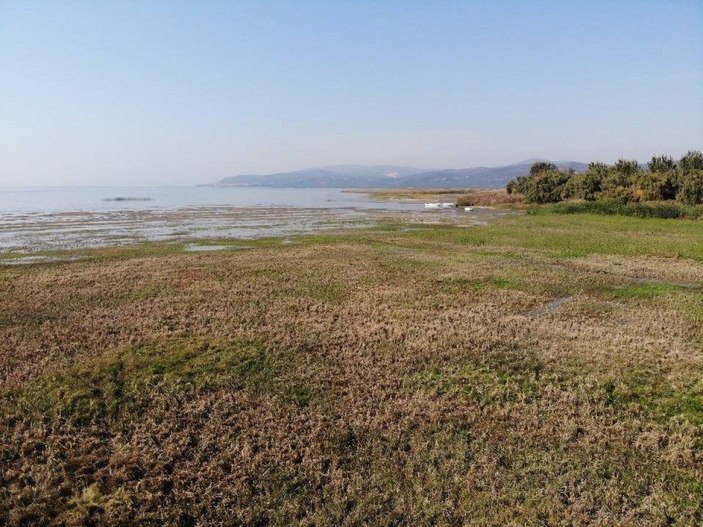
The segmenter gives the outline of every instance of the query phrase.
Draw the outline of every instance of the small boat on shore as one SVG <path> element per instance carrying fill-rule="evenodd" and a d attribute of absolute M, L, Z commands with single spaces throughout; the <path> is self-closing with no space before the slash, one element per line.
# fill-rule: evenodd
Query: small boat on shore
<path fill-rule="evenodd" d="M 464 210 L 468 212 L 472 212 L 474 209 L 474 207 L 470 206 L 466 206 L 465 205 Z"/>

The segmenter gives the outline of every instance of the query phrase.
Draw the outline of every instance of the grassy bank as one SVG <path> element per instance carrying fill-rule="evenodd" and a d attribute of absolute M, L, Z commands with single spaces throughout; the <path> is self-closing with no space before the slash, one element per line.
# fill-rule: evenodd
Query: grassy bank
<path fill-rule="evenodd" d="M 0 523 L 12 525 L 466 525 L 697 525 L 703 521 L 703 371 L 700 328 L 703 324 L 703 238 L 698 221 L 645 219 L 622 216 L 545 214 L 496 218 L 485 228 L 386 223 L 374 229 L 298 237 L 285 244 L 275 239 L 246 242 L 247 250 L 184 254 L 181 246 L 157 245 L 80 252 L 81 260 L 0 268 L 0 432 Z"/>
<path fill-rule="evenodd" d="M 620 203 L 604 201 L 594 201 L 592 202 L 565 202 L 551 205 L 537 206 L 530 209 L 531 214 L 553 213 L 558 214 L 577 214 L 582 213 L 629 216 L 641 218 L 657 218 L 672 219 L 676 218 L 699 219 L 703 218 L 703 206 L 687 205 L 671 201 L 666 202 Z"/>

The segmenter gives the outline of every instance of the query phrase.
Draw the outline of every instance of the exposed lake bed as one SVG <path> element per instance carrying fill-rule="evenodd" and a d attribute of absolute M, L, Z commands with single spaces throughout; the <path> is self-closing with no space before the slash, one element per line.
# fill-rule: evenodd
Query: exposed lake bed
<path fill-rule="evenodd" d="M 380 200 L 359 192 L 352 193 L 334 189 L 254 189 L 185 188 L 181 189 L 128 189 L 129 199 L 112 196 L 120 191 L 104 189 L 76 189 L 0 190 L 0 253 L 29 253 L 129 245 L 147 242 L 174 242 L 205 239 L 248 239 L 373 226 L 382 218 L 390 216 L 422 223 L 441 223 L 483 225 L 486 217 L 506 212 L 488 208 L 477 208 L 470 213 L 460 209 L 426 211 L 417 199 Z"/>

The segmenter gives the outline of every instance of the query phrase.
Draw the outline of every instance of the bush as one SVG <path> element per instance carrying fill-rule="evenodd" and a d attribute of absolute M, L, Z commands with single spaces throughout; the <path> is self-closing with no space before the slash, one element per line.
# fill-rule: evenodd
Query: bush
<path fill-rule="evenodd" d="M 653 156 L 648 164 L 649 172 L 665 173 L 670 172 L 676 169 L 677 165 L 675 161 L 669 156 Z"/>
<path fill-rule="evenodd" d="M 554 164 L 549 162 L 539 161 L 534 163 L 533 163 L 530 169 L 530 176 L 535 176 L 541 172 L 552 171 L 556 171 L 558 167 Z"/>
<path fill-rule="evenodd" d="M 590 171 L 583 174 L 577 174 L 572 176 L 565 185 L 562 194 L 562 199 L 580 199 L 588 201 L 595 201 L 601 191 L 602 181 L 602 177 L 600 173 Z"/>
<path fill-rule="evenodd" d="M 521 194 L 525 194 L 527 190 L 530 186 L 532 182 L 534 176 L 520 176 L 514 180 L 510 181 L 506 187 L 506 191 L 510 194 L 517 193 Z"/>
<path fill-rule="evenodd" d="M 603 179 L 602 184 L 602 191 L 608 191 L 620 188 L 627 188 L 631 187 L 632 183 L 631 176 L 622 173 L 611 169 L 606 174 Z"/>
<path fill-rule="evenodd" d="M 703 154 L 699 151 L 690 151 L 685 155 L 683 156 L 679 162 L 679 167 L 684 174 L 687 174 L 696 171 L 703 170 Z"/>
<path fill-rule="evenodd" d="M 600 194 L 599 198 L 606 201 L 623 204 L 632 203 L 637 201 L 637 197 L 632 187 L 617 186 L 615 187 L 611 187 L 605 190 Z"/>
<path fill-rule="evenodd" d="M 635 160 L 631 160 L 619 159 L 613 167 L 613 170 L 618 173 L 629 178 L 633 176 L 640 171 L 639 163 Z"/>
<path fill-rule="evenodd" d="M 551 203 L 561 201 L 564 187 L 569 180 L 571 174 L 562 172 L 558 170 L 550 170 L 541 172 L 535 176 L 528 178 L 523 193 L 527 202 L 534 203 Z"/>
<path fill-rule="evenodd" d="M 634 191 L 637 201 L 656 201 L 675 198 L 674 184 L 670 172 L 639 172 L 634 177 Z"/>
<path fill-rule="evenodd" d="M 690 205 L 694 205 L 703 203 L 703 170 L 698 170 L 698 171 L 687 173 L 682 179 L 680 190 L 678 196 L 679 199 L 683 202 Z"/>
<path fill-rule="evenodd" d="M 628 198 L 628 201 L 635 201 L 634 193 L 616 189 L 627 189 L 632 187 L 635 175 L 640 171 L 639 165 L 636 161 L 620 159 L 614 166 L 608 168 L 604 173 L 602 184 L 602 189 L 615 198 L 616 195 L 618 200 L 623 199 L 626 195 L 630 194 L 634 197 Z"/>
<path fill-rule="evenodd" d="M 627 205 L 659 203 L 660 204 L 639 209 L 627 208 L 628 214 L 646 217 L 681 217 L 680 205 L 660 203 L 677 199 L 688 205 L 703 204 L 703 152 L 690 150 L 677 164 L 670 155 L 653 156 L 648 164 L 648 170 L 644 171 L 636 160 L 619 159 L 612 167 L 602 163 L 590 163 L 585 173 L 577 174 L 573 171 L 559 171 L 553 163 L 537 162 L 531 166 L 529 175 L 519 177 L 509 182 L 506 188 L 507 194 L 522 194 L 528 203 L 554 203 L 566 200 L 580 200 L 600 203 L 593 209 L 613 210 Z M 693 217 L 687 211 L 687 217 Z"/>

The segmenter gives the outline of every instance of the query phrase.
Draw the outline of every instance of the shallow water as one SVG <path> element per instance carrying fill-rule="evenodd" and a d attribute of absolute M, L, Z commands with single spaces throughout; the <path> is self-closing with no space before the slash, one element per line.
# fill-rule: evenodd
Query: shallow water
<path fill-rule="evenodd" d="M 10 251 L 27 252 L 122 245 L 150 241 L 170 241 L 227 238 L 254 238 L 270 236 L 282 236 L 335 229 L 368 226 L 374 223 L 376 214 L 422 214 L 426 221 L 467 214 L 462 209 L 426 212 L 423 203 L 414 202 L 373 200 L 367 194 L 347 192 L 337 189 L 304 189 L 185 187 L 162 188 L 154 187 L 117 188 L 0 188 L 0 253 Z"/>
<path fill-rule="evenodd" d="M 256 187 L 74 187 L 34 188 L 0 187 L 0 215 L 22 213 L 93 212 L 153 210 L 168 210 L 203 207 L 260 207 L 317 209 L 322 208 L 351 208 L 397 210 L 406 210 L 408 205 L 403 203 L 371 200 L 367 195 L 335 189 L 272 188 Z"/>

